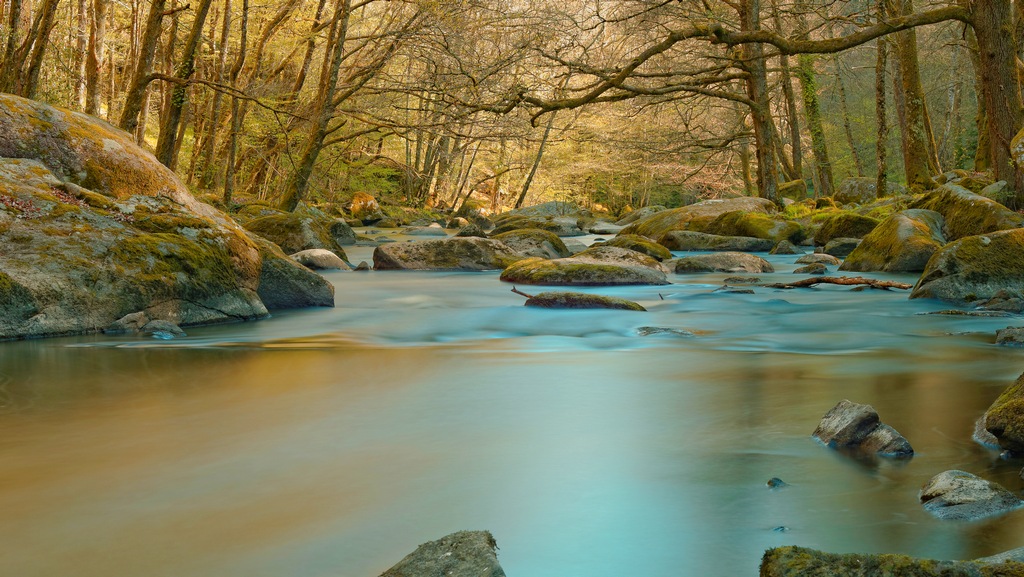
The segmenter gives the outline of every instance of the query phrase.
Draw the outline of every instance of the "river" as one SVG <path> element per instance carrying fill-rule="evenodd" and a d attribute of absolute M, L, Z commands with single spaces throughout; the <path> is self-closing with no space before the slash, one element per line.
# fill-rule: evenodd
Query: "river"
<path fill-rule="evenodd" d="M 90 336 L 0 344 L 0 576 L 373 577 L 422 543 L 461 529 L 489 529 L 498 540 L 500 561 L 510 577 L 754 575 L 765 548 L 794 544 L 836 552 L 890 552 L 945 559 L 972 559 L 1024 545 L 1024 511 L 977 523 L 940 522 L 923 511 L 916 496 L 921 485 L 941 470 L 964 469 L 1019 491 L 1021 462 L 1006 461 L 971 440 L 973 421 L 1024 368 L 1024 350 L 993 346 L 994 331 L 1020 320 L 927 315 L 948 307 L 933 301 L 908 301 L 906 291 L 854 291 L 835 286 L 787 291 L 757 287 L 752 294 L 714 292 L 728 275 L 672 275 L 670 286 L 580 289 L 639 301 L 650 312 L 529 310 L 496 273 L 327 272 L 337 288 L 336 308 L 284 312 L 259 322 L 188 329 L 188 337 L 166 341 L 134 336 Z M 912 461 L 859 461 L 827 449 L 810 438 L 821 415 L 843 398 L 873 405 L 918 451 Z M 779 272 L 759 275 L 765 283 L 794 279 L 794 256 L 769 256 Z M 640 335 L 640 327 L 663 327 L 686 332 Z M 370 260 L 370 248 L 353 247 L 352 261 Z M 790 484 L 779 490 L 765 486 L 772 476 Z M 912 276 L 877 275 L 913 283 Z"/>

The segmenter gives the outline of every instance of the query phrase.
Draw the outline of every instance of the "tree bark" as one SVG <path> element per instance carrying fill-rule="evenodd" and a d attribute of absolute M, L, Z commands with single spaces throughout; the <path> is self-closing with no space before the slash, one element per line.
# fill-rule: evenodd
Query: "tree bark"
<path fill-rule="evenodd" d="M 855 165 L 858 178 L 865 176 L 864 164 L 860 157 L 855 139 L 853 133 L 846 92 L 841 71 L 837 70 L 836 81 L 840 99 L 841 110 L 844 128 L 844 132 L 848 142 Z"/>
<path fill-rule="evenodd" d="M 796 175 L 794 179 L 802 179 L 803 171 L 802 148 L 799 116 L 795 94 L 793 87 L 793 76 L 788 55 L 780 54 L 780 80 L 786 105 L 791 151 L 791 161 L 792 171 Z M 776 0 L 772 1 L 773 16 L 778 33 L 783 34 L 783 27 Z"/>
<path fill-rule="evenodd" d="M 150 73 L 161 31 L 161 26 L 166 0 L 152 0 L 142 40 L 139 45 L 139 51 L 132 79 L 127 90 L 120 120 L 118 126 L 130 133 L 134 134 L 139 122 L 139 117 L 147 88 L 152 80 Z"/>
<path fill-rule="evenodd" d="M 925 126 L 924 97 L 920 79 L 917 50 L 916 33 L 911 29 L 894 34 L 892 44 L 896 58 L 896 66 L 899 78 L 898 94 L 902 94 L 901 131 L 905 174 L 908 186 L 915 190 L 926 190 L 934 187 L 929 160 L 927 131 Z M 890 13 L 905 16 L 913 13 L 912 0 L 890 0 Z"/>
<path fill-rule="evenodd" d="M 86 63 L 90 32 L 89 4 L 88 0 L 77 0 L 77 20 L 75 62 L 75 102 L 79 110 L 85 110 L 86 104 L 86 78 L 87 68 Z"/>
<path fill-rule="evenodd" d="M 887 114 L 886 91 L 886 74 L 889 42 L 885 37 L 880 37 L 877 42 L 875 86 L 876 128 L 876 195 L 879 199 L 888 193 L 887 162 L 888 123 Z M 885 19 L 885 0 L 878 0 L 876 6 L 877 15 L 880 20 Z"/>
<path fill-rule="evenodd" d="M 34 34 L 30 37 L 32 46 L 27 69 L 19 76 L 16 93 L 30 99 L 34 98 L 37 90 L 46 48 L 49 44 L 49 37 L 55 25 L 55 18 L 59 0 L 45 0 L 33 28 Z"/>
<path fill-rule="evenodd" d="M 529 191 L 529 189 L 540 165 L 544 151 L 554 124 L 557 112 L 551 112 L 545 128 L 530 170 L 524 182 L 523 186 L 517 199 L 514 208 L 521 208 Z"/>
<path fill-rule="evenodd" d="M 749 76 L 746 82 L 748 96 L 753 103 L 751 107 L 754 128 L 757 163 L 757 184 L 759 195 L 781 206 L 781 200 L 778 193 L 778 177 L 775 160 L 775 154 L 771 123 L 767 85 L 767 75 L 763 44 L 756 43 L 745 46 L 743 51 Z M 760 0 L 742 0 L 739 6 L 740 11 L 741 29 L 745 31 L 757 31 L 760 27 Z"/>
<path fill-rule="evenodd" d="M 100 106 L 102 79 L 102 71 L 104 63 L 104 50 L 106 37 L 108 0 L 93 0 L 93 13 L 90 27 L 89 44 L 86 62 L 86 88 L 85 111 L 89 114 L 99 116 Z"/>
<path fill-rule="evenodd" d="M 815 197 L 831 197 L 834 193 L 834 179 L 824 129 L 819 101 L 815 67 L 816 57 L 810 54 L 800 54 L 797 58 L 797 76 L 800 82 L 807 127 L 811 137 L 811 146 L 814 159 L 814 169 Z M 805 0 L 800 0 L 797 5 L 799 11 L 797 19 L 798 25 L 798 36 L 802 39 L 807 39 L 809 28 L 805 14 L 808 8 Z"/>

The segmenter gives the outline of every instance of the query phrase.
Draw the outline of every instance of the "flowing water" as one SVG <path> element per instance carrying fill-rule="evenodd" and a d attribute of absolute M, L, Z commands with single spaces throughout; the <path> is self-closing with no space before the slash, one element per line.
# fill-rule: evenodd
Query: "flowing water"
<path fill-rule="evenodd" d="M 1019 490 L 1021 464 L 971 442 L 972 423 L 1024 367 L 1024 350 L 994 347 L 993 331 L 1020 321 L 921 314 L 946 308 L 937 302 L 907 301 L 906 291 L 851 291 L 846 287 L 791 290 L 756 288 L 753 295 L 714 292 L 728 275 L 673 276 L 670 286 L 581 289 L 639 301 L 649 312 L 528 310 L 496 273 L 380 272 L 328 272 L 337 289 L 336 308 L 281 313 L 265 321 L 191 329 L 179 340 L 100 336 L 0 343 L 0 576 L 373 577 L 424 542 L 461 529 L 491 529 L 500 546 L 499 558 L 509 577 L 754 575 L 765 548 L 794 544 L 838 552 L 893 552 L 944 559 L 975 558 L 1024 545 L 1024 511 L 977 523 L 938 522 L 921 509 L 916 492 L 933 474 L 958 467 Z M 809 437 L 821 416 L 841 398 L 871 404 L 913 444 L 918 454 L 910 461 L 861 461 L 832 452 Z M 794 256 L 771 256 L 779 272 L 760 276 L 766 283 L 794 279 Z M 648 326 L 691 331 L 641 336 L 637 329 Z M 369 248 L 350 249 L 352 260 L 369 260 Z M 771 476 L 790 483 L 779 490 L 765 486 Z"/>

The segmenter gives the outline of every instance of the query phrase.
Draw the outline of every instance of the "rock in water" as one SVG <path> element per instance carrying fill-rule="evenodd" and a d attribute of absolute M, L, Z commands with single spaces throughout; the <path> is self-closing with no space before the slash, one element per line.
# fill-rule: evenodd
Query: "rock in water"
<path fill-rule="evenodd" d="M 1012 453 L 1024 454 L 1024 373 L 1014 383 L 1004 390 L 987 410 L 983 417 L 986 429 L 997 439 L 1000 447 Z"/>
<path fill-rule="evenodd" d="M 758 212 L 768 214 L 775 213 L 777 209 L 770 200 L 753 197 L 742 197 L 737 198 L 718 200 L 709 200 L 683 207 L 660 211 L 632 223 L 620 232 L 620 234 L 637 234 L 657 241 L 669 231 L 685 229 L 690 222 L 696 220 L 710 222 L 722 214 L 735 211 Z"/>
<path fill-rule="evenodd" d="M 770 549 L 764 553 L 759 572 L 762 577 L 1024 577 L 1024 564 L 1014 561 L 989 562 L 983 559 L 975 561 L 943 561 L 927 559 L 919 559 L 903 555 L 887 554 L 834 554 L 793 546 Z"/>
<path fill-rule="evenodd" d="M 520 259 L 520 255 L 500 241 L 476 237 L 451 237 L 443 239 L 437 239 L 404 243 L 392 243 L 379 246 L 373 252 L 374 269 L 381 270 L 496 270 L 506 268 L 510 263 Z"/>
<path fill-rule="evenodd" d="M 644 307 L 635 302 L 620 298 L 573 292 L 544 292 L 531 297 L 526 301 L 525 306 L 562 309 L 612 309 L 642 311 L 647 311 Z"/>
<path fill-rule="evenodd" d="M 562 258 L 570 256 L 570 252 L 561 239 L 553 232 L 541 229 L 517 229 L 492 236 L 493 239 L 503 243 L 514 251 L 524 256 L 544 258 Z"/>
<path fill-rule="evenodd" d="M 912 209 L 895 214 L 884 221 L 868 234 L 846 259 L 839 270 L 867 272 L 877 271 L 888 272 L 918 272 L 923 271 L 932 255 L 947 243 L 942 235 L 943 217 L 937 212 L 919 209 Z"/>
<path fill-rule="evenodd" d="M 661 237 L 658 242 L 670 250 L 677 251 L 721 251 L 744 252 L 768 252 L 776 245 L 772 240 L 752 237 L 732 236 L 725 236 L 685 230 L 687 231 L 670 231 Z"/>
<path fill-rule="evenodd" d="M 1013 229 L 976 236 L 969 236 L 948 244 L 933 255 L 913 290 L 909 298 L 934 298 L 961 303 L 993 298 L 1000 291 L 1024 292 L 1024 229 Z"/>
<path fill-rule="evenodd" d="M 951 470 L 935 475 L 921 490 L 919 496 L 926 510 L 939 519 L 948 520 L 975 520 L 1002 514 L 1024 506 L 1024 502 L 1002 486 L 963 471 Z"/>
<path fill-rule="evenodd" d="M 854 450 L 869 454 L 878 454 L 884 456 L 908 457 L 913 455 L 913 450 L 909 442 L 891 427 L 880 422 L 878 414 L 870 405 L 858 404 L 844 399 L 825 414 L 812 435 L 830 447 Z"/>
<path fill-rule="evenodd" d="M 691 256 L 672 260 L 665 263 L 670 270 L 680 274 L 685 273 L 720 272 L 751 273 L 774 272 L 774 268 L 768 261 L 755 255 L 737 252 L 724 252 L 715 254 Z"/>
<path fill-rule="evenodd" d="M 913 208 L 922 208 L 940 213 L 945 219 L 943 230 L 945 238 L 951 242 L 966 237 L 1019 228 L 1024 224 L 1024 216 L 1014 212 L 997 202 L 971 192 L 963 187 L 953 184 L 946 184 L 926 194 L 918 201 L 913 204 Z"/>
<path fill-rule="evenodd" d="M 497 545 L 493 536 L 488 531 L 461 531 L 422 545 L 395 565 L 383 573 L 380 577 L 506 577 L 497 559 Z"/>
<path fill-rule="evenodd" d="M 879 220 L 853 213 L 841 212 L 828 218 L 814 236 L 814 245 L 819 246 L 825 246 L 834 239 L 845 238 L 862 239 L 879 225 Z"/>
<path fill-rule="evenodd" d="M 644 237 L 637 235 L 621 235 L 621 234 L 601 244 L 604 246 L 612 246 L 636 251 L 647 255 L 659 261 L 664 261 L 672 258 L 672 254 L 668 249 L 661 245 L 653 242 Z"/>
<path fill-rule="evenodd" d="M 806 254 L 798 258 L 795 262 L 797 264 L 810 264 L 819 263 L 831 266 L 840 265 L 842 261 L 834 256 L 822 253 L 815 253 L 811 254 Z"/>
<path fill-rule="evenodd" d="M 302 265 L 312 269 L 320 269 L 325 270 L 329 269 L 350 270 L 348 264 L 339 257 L 332 251 L 324 249 L 307 249 L 290 255 L 291 258 Z"/>
<path fill-rule="evenodd" d="M 663 285 L 668 283 L 665 273 L 659 262 L 645 254 L 630 250 L 607 246 L 594 246 L 572 257 L 550 260 L 531 258 L 519 261 L 511 265 L 502 272 L 500 279 L 506 282 L 535 285 L 599 286 L 608 285 Z"/>

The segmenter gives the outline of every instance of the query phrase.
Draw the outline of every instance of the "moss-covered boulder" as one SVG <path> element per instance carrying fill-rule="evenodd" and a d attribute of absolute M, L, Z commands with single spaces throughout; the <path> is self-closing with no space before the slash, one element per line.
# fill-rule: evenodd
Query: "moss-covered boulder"
<path fill-rule="evenodd" d="M 376 198 L 365 192 L 355 192 L 351 200 L 348 204 L 348 209 L 354 219 L 361 221 L 364 224 L 372 224 L 384 219 L 385 215 L 381 207 Z"/>
<path fill-rule="evenodd" d="M 719 272 L 742 273 L 751 273 L 774 272 L 774 267 L 766 260 L 755 255 L 737 252 L 722 252 L 722 253 L 684 257 L 666 262 L 668 269 L 678 274 L 689 273 Z"/>
<path fill-rule="evenodd" d="M 821 226 L 814 236 L 814 245 L 819 246 L 825 246 L 830 241 L 837 238 L 863 238 L 880 224 L 880 220 L 845 211 L 829 215 L 821 221 Z"/>
<path fill-rule="evenodd" d="M 625 226 L 646 218 L 656 213 L 667 210 L 667 207 L 659 205 L 649 206 L 634 210 L 625 215 L 617 221 L 615 223 L 616 225 Z"/>
<path fill-rule="evenodd" d="M 1003 514 L 1024 506 L 1024 502 L 1013 493 L 996 483 L 986 480 L 964 471 L 950 470 L 937 475 L 927 482 L 920 492 L 919 497 L 925 509 L 939 519 L 946 520 L 972 521 Z"/>
<path fill-rule="evenodd" d="M 878 196 L 877 192 L 876 179 L 872 178 L 858 177 L 845 179 L 841 182 L 837 192 L 832 197 L 836 202 L 844 204 L 865 204 L 874 201 Z M 889 182 L 887 185 L 887 190 L 884 196 L 890 196 L 904 193 L 905 189 L 901 186 L 895 183 Z"/>
<path fill-rule="evenodd" d="M 892 216 L 884 221 L 864 238 L 859 246 L 847 256 L 839 270 L 848 271 L 873 272 L 920 272 L 924 270 L 931 256 L 947 243 L 942 235 L 943 218 L 940 213 L 921 209 L 911 209 Z"/>
<path fill-rule="evenodd" d="M 493 239 L 502 242 L 514 251 L 524 256 L 545 258 L 549 259 L 569 257 L 571 253 L 564 243 L 555 233 L 540 229 L 518 229 L 491 236 Z"/>
<path fill-rule="evenodd" d="M 944 218 L 944 237 L 949 241 L 955 241 L 965 237 L 979 235 L 997 231 L 1019 228 L 1024 225 L 1024 215 L 1019 214 L 992 200 L 976 194 L 956 184 L 947 184 L 925 194 L 919 199 L 912 203 L 912 207 L 930 210 L 940 213 Z"/>
<path fill-rule="evenodd" d="M 672 258 L 670 250 L 665 247 L 639 235 L 634 235 L 630 234 L 624 235 L 621 234 L 600 244 L 604 246 L 612 246 L 635 251 L 645 254 L 659 261 L 663 261 Z"/>
<path fill-rule="evenodd" d="M 776 244 L 776 246 L 769 253 L 773 255 L 800 255 L 805 254 L 805 251 L 788 240 L 783 240 Z"/>
<path fill-rule="evenodd" d="M 532 296 L 525 302 L 525 306 L 560 309 L 610 309 L 640 311 L 647 311 L 644 307 L 635 302 L 620 298 L 592 294 L 573 292 L 544 292 Z"/>
<path fill-rule="evenodd" d="M 863 239 L 855 238 L 840 237 L 831 239 L 822 249 L 824 253 L 839 258 L 845 258 L 855 250 L 861 243 Z"/>
<path fill-rule="evenodd" d="M 536 229 L 547 230 L 561 237 L 571 237 L 584 235 L 584 231 L 577 226 L 577 219 L 569 217 L 539 216 L 531 216 L 511 215 L 495 219 L 495 226 L 490 234 L 495 235 L 519 229 Z"/>
<path fill-rule="evenodd" d="M 765 252 L 770 251 L 776 244 L 772 240 L 751 237 L 729 236 L 724 236 L 692 231 L 670 231 L 659 239 L 660 244 L 673 251 L 716 251 Z"/>
<path fill-rule="evenodd" d="M 500 241 L 476 237 L 450 237 L 446 238 L 400 243 L 390 243 L 377 246 L 373 253 L 374 268 L 378 270 L 464 270 L 471 271 L 504 269 L 511 263 L 523 257 Z"/>
<path fill-rule="evenodd" d="M 282 309 L 303 308 L 317 306 L 334 306 L 334 287 L 320 275 L 311 273 L 309 269 L 285 255 L 277 245 L 259 237 L 254 237 L 254 241 L 258 246 L 263 263 L 260 272 L 257 294 L 268 309 Z"/>
<path fill-rule="evenodd" d="M 1024 577 L 1024 563 L 1016 561 L 997 562 L 975 561 L 945 561 L 915 558 L 904 555 L 888 554 L 835 554 L 799 547 L 791 546 L 770 549 L 765 552 L 760 567 L 760 577 Z"/>
<path fill-rule="evenodd" d="M 987 410 L 983 418 L 985 429 L 995 437 L 1002 448 L 1016 454 L 1024 454 L 1024 373 L 1013 384 L 1006 388 Z"/>
<path fill-rule="evenodd" d="M 514 263 L 503 271 L 500 277 L 502 281 L 521 284 L 541 285 L 588 286 L 617 285 L 659 285 L 668 284 L 665 272 L 656 260 L 642 253 L 616 247 L 600 246 L 590 248 L 571 257 L 552 260 L 530 258 Z"/>
<path fill-rule="evenodd" d="M 260 297 L 261 275 L 265 269 L 278 263 L 318 284 L 315 293 L 334 291 L 328 282 L 280 253 L 264 253 L 256 240 L 227 215 L 193 198 L 178 178 L 151 155 L 137 147 L 129 135 L 97 119 L 8 95 L 0 95 L 0 244 L 7 248 L 0 253 L 0 339 L 98 332 L 124 316 L 143 311 L 151 320 L 164 320 L 182 326 L 265 317 L 268 306 Z M 290 297 L 311 296 L 318 304 L 333 305 L 312 295 L 292 293 Z"/>
<path fill-rule="evenodd" d="M 290 254 L 311 249 L 319 249 L 330 250 L 343 260 L 347 259 L 344 249 L 337 243 L 331 234 L 331 221 L 300 213 L 293 213 L 281 212 L 252 220 L 245 224 L 246 229 L 277 244 L 285 253 Z"/>
<path fill-rule="evenodd" d="M 945 246 L 933 255 L 911 293 L 910 298 L 935 298 L 953 302 L 963 303 L 992 298 L 1002 289 L 1017 293 L 1024 293 L 1024 229 L 1015 229 L 962 238 Z"/>
<path fill-rule="evenodd" d="M 654 240 L 662 238 L 668 231 L 683 230 L 694 220 L 710 222 L 722 214 L 735 211 L 756 212 L 767 214 L 774 214 L 778 208 L 769 200 L 755 197 L 741 197 L 732 199 L 708 200 L 692 205 L 658 212 L 647 217 L 634 222 L 621 231 L 621 234 L 638 234 Z"/>
<path fill-rule="evenodd" d="M 497 543 L 489 531 L 461 531 L 421 545 L 395 565 L 383 573 L 380 577 L 506 577 L 497 559 Z"/>
<path fill-rule="evenodd" d="M 771 240 L 774 245 L 784 240 L 797 243 L 802 241 L 805 235 L 804 229 L 799 223 L 757 212 L 732 211 L 720 215 L 708 224 L 695 228 L 692 222 L 690 229 L 721 236 L 750 237 Z"/>

